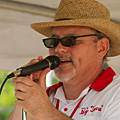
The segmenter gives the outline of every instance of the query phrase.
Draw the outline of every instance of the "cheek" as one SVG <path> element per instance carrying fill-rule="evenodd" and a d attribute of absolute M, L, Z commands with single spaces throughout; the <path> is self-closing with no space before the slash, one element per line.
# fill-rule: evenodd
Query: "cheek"
<path fill-rule="evenodd" d="M 97 53 L 95 48 L 88 46 L 86 46 L 86 48 L 85 46 L 83 50 L 81 46 L 81 50 L 80 48 L 76 50 L 76 54 L 73 55 L 75 56 L 73 56 L 75 59 L 74 58 L 76 65 L 79 64 L 87 64 L 93 62 L 96 58 L 97 60 Z"/>

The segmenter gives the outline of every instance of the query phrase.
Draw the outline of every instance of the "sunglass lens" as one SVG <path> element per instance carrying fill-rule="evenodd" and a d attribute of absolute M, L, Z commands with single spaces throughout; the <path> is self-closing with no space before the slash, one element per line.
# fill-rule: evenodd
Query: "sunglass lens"
<path fill-rule="evenodd" d="M 58 42 L 57 40 L 53 38 L 48 38 L 50 39 L 43 39 L 44 45 L 48 48 L 52 48 L 57 46 Z"/>
<path fill-rule="evenodd" d="M 67 47 L 72 46 L 76 44 L 76 41 L 74 37 L 64 37 L 64 39 L 63 37 L 61 41 L 62 45 L 67 46 Z"/>

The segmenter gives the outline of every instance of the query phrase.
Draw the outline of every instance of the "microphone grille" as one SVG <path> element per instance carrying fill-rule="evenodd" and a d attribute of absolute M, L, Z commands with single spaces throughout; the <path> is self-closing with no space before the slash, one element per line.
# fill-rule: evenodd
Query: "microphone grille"
<path fill-rule="evenodd" d="M 47 61 L 48 59 L 51 64 L 50 69 L 52 70 L 56 68 L 60 65 L 60 61 L 59 57 L 55 56 L 51 56 L 53 55 L 46 57 Z"/>

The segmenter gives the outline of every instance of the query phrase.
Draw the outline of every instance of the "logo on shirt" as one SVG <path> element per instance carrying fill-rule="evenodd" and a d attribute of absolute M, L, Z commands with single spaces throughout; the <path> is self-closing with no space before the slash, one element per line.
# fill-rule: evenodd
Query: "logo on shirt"
<path fill-rule="evenodd" d="M 81 108 L 81 112 L 78 114 L 81 114 L 85 116 L 86 116 L 88 112 L 90 112 L 101 111 L 103 107 L 103 105 L 99 106 L 101 107 L 93 106 L 89 107 L 91 108 L 87 107 L 83 107 Z"/>

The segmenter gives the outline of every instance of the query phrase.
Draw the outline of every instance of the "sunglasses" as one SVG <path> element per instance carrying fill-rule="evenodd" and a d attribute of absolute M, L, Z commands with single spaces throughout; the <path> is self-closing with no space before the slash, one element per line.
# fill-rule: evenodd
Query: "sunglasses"
<path fill-rule="evenodd" d="M 43 41 L 44 45 L 48 48 L 53 48 L 57 46 L 60 41 L 62 45 L 68 47 L 72 46 L 76 44 L 76 39 L 82 37 L 94 36 L 98 36 L 99 38 L 99 35 L 95 34 L 89 34 L 89 35 L 75 36 L 71 36 L 65 37 L 58 39 L 60 38 L 49 38 L 43 39 Z"/>

